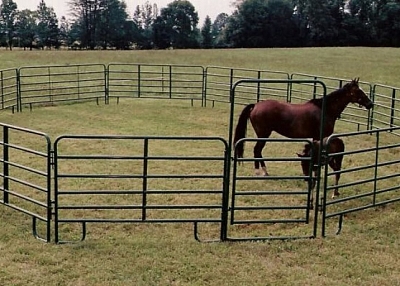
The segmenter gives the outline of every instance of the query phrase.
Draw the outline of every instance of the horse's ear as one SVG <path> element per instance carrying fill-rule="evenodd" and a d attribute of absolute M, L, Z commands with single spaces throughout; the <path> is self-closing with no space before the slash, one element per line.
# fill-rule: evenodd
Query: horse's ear
<path fill-rule="evenodd" d="M 353 82 L 357 84 L 359 83 L 359 76 L 358 78 L 354 78 Z"/>

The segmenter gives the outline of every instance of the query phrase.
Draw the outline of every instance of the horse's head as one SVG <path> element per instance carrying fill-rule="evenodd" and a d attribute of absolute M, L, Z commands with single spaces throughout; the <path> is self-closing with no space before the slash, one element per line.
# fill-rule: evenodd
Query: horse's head
<path fill-rule="evenodd" d="M 302 153 L 296 153 L 299 158 L 307 157 L 311 156 L 311 148 L 312 148 L 311 144 L 308 143 L 304 145 L 304 150 L 303 148 Z M 302 160 L 304 161 L 301 161 L 301 165 L 302 169 L 304 175 L 307 176 L 309 175 L 310 161 L 306 160 Z"/>
<path fill-rule="evenodd" d="M 373 103 L 369 98 L 359 86 L 358 81 L 359 83 L 359 78 L 355 79 L 354 79 L 349 83 L 347 83 L 344 87 L 346 90 L 350 98 L 349 97 L 349 102 L 359 104 L 360 106 L 364 106 L 367 110 L 373 107 Z"/>

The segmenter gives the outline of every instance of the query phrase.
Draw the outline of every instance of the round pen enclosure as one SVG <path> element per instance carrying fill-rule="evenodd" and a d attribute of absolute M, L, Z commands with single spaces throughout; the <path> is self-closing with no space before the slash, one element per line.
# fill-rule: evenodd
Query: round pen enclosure
<path fill-rule="evenodd" d="M 195 239 L 210 241 L 305 238 L 340 232 L 343 222 L 358 211 L 398 201 L 400 181 L 399 152 L 400 116 L 398 88 L 362 82 L 357 83 L 374 104 L 371 110 L 350 104 L 345 107 L 324 147 L 299 157 L 305 146 L 315 146 L 312 138 L 289 139 L 275 133 L 269 138 L 256 138 L 248 122 L 248 137 L 242 139 L 246 149 L 243 158 L 236 156 L 233 133 L 244 105 L 270 99 L 299 105 L 313 99 L 324 98 L 345 86 L 350 80 L 280 72 L 216 67 L 128 64 L 47 66 L 25 67 L 1 71 L 1 107 L 18 114 L 3 112 L 1 116 L 12 116 L 12 124 L 1 123 L 2 141 L 2 204 L 31 216 L 34 236 L 49 242 L 53 240 L 57 243 L 85 239 L 88 224 L 103 223 L 174 223 L 184 230 L 191 223 Z M 254 175 L 253 163 L 261 160 L 253 155 L 253 146 L 262 140 L 266 145 L 263 156 L 268 165 L 269 176 Z M 345 149 L 329 153 L 329 145 L 339 137 L 345 144 Z M 330 169 L 329 162 L 338 155 L 344 156 L 340 170 Z M 324 124 L 327 103 L 323 100 L 320 125 Z M 302 173 L 303 163 L 308 163 L 309 172 Z M 341 196 L 330 199 L 336 187 Z M 336 185 L 335 178 L 339 173 L 341 178 Z"/>

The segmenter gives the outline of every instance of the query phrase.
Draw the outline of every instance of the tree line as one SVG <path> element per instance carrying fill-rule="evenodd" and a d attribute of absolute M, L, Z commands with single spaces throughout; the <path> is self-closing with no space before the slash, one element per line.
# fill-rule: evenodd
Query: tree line
<path fill-rule="evenodd" d="M 162 49 L 205 48 L 251 48 L 284 47 L 339 46 L 400 46 L 400 0 L 236 0 L 233 4 L 235 8 L 233 14 L 220 13 L 214 20 L 207 16 L 200 27 L 198 14 L 191 2 L 186 0 L 173 0 L 166 7 L 159 9 L 156 4 L 146 3 L 142 5 L 137 5 L 134 11 L 128 11 L 126 3 L 122 0 L 70 0 L 68 4 L 70 12 L 68 19 L 65 15 L 59 19 L 53 8 L 48 6 L 44 0 L 40 0 L 35 11 L 27 9 L 20 11 L 13 0 L 1 0 L 0 13 L 0 45 L 9 49 L 16 47 L 27 49 L 47 49 L 67 47 L 74 49 Z"/>

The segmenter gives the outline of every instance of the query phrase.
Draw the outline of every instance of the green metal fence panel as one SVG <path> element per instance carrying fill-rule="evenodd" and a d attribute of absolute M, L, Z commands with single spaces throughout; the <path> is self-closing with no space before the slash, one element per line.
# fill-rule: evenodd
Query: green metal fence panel
<path fill-rule="evenodd" d="M 0 144 L 2 148 L 0 159 L 2 169 L 0 175 L 3 181 L 1 189 L 2 195 L 1 204 L 23 213 L 32 217 L 33 221 L 32 228 L 34 236 L 49 243 L 51 239 L 50 223 L 51 221 L 51 145 L 50 138 L 45 133 L 10 125 L 0 123 L 2 140 L 1 138 Z M 45 222 L 45 235 L 40 237 L 37 221 Z"/>
<path fill-rule="evenodd" d="M 301 160 L 308 160 L 311 167 L 311 156 L 300 158 L 296 156 L 295 151 L 301 152 L 306 144 L 312 144 L 312 140 L 305 139 L 247 138 L 240 140 L 252 145 L 259 141 L 265 141 L 268 151 L 263 160 L 267 162 L 270 172 L 270 176 L 261 176 L 252 174 L 254 161 L 259 160 L 250 155 L 240 159 L 234 156 L 231 192 L 230 223 L 233 227 L 229 229 L 228 240 L 249 240 L 312 238 L 316 237 L 317 231 L 316 226 L 317 208 L 314 209 L 314 215 L 312 220 L 310 214 L 313 206 L 312 181 L 313 176 L 311 171 L 309 176 L 302 175 Z M 297 165 L 297 172 L 293 172 L 293 165 Z M 288 230 L 288 225 L 292 226 Z"/>
<path fill-rule="evenodd" d="M 213 105 L 215 102 L 230 103 L 230 92 L 234 83 L 240 80 L 247 79 L 289 79 L 289 74 L 284 72 L 276 71 L 233 68 L 211 66 L 206 68 L 205 93 L 206 103 L 210 101 Z M 279 99 L 285 101 L 287 100 L 288 90 L 288 86 L 270 84 L 261 86 L 258 82 L 253 84 L 243 85 L 237 88 L 235 95 L 237 104 L 246 104 L 252 102 L 257 102 L 269 98 Z"/>
<path fill-rule="evenodd" d="M 356 126 L 357 130 L 369 130 L 371 125 L 370 118 L 371 110 L 366 110 L 354 105 L 349 105 L 342 114 L 340 120 L 357 125 Z M 322 97 L 323 91 L 320 86 L 313 84 L 305 84 L 301 83 L 297 84 L 293 83 L 290 90 L 290 102 L 299 103 L 318 97 Z M 341 87 L 352 79 L 344 79 L 320 76 L 298 73 L 293 73 L 291 76 L 292 79 L 310 79 L 323 81 L 326 85 L 327 92 L 328 94 Z M 360 81 L 359 85 L 372 100 L 372 85 L 369 83 Z"/>
<path fill-rule="evenodd" d="M 373 88 L 374 100 L 374 104 L 373 113 L 371 114 L 372 128 L 385 128 L 396 127 L 400 126 L 400 88 L 385 85 L 377 84 Z M 400 135 L 400 133 L 394 132 L 398 135 Z"/>
<path fill-rule="evenodd" d="M 43 66 L 21 67 L 19 70 L 19 88 L 20 106 L 26 106 L 55 104 L 59 102 L 88 101 L 94 100 L 99 101 L 105 101 L 107 92 L 106 85 L 106 67 L 102 64 L 81 64 L 83 65 Z"/>
<path fill-rule="evenodd" d="M 113 63 L 108 66 L 108 89 L 110 98 L 146 98 L 169 99 L 185 99 L 203 101 L 204 85 L 204 68 L 200 66 L 170 65 L 134 64 L 129 64 Z"/>
<path fill-rule="evenodd" d="M 0 71 L 0 110 L 7 109 L 12 109 L 13 111 L 18 110 L 18 84 L 19 78 L 17 69 L 8 69 Z"/>
<path fill-rule="evenodd" d="M 224 139 L 216 137 L 154 137 L 132 136 L 84 136 L 64 135 L 56 139 L 54 148 L 55 180 L 55 242 L 62 242 L 66 239 L 60 239 L 60 226 L 67 223 L 82 223 L 82 240 L 86 234 L 86 223 L 106 222 L 111 223 L 194 223 L 195 235 L 198 239 L 198 223 L 212 223 L 224 226 L 223 220 L 227 207 L 222 204 L 228 194 L 226 178 L 227 174 L 227 144 Z M 128 144 L 132 147 L 129 154 L 119 152 L 121 144 Z M 218 240 L 224 240 L 224 228 L 219 228 Z M 84 149 L 90 144 L 90 152 Z"/>
<path fill-rule="evenodd" d="M 330 194 L 336 186 L 328 184 L 336 173 L 325 167 L 323 195 L 322 196 L 322 236 L 326 236 L 328 220 L 330 218 L 339 218 L 337 233 L 341 231 L 344 216 L 350 213 L 367 209 L 395 202 L 400 200 L 400 157 L 393 154 L 398 154 L 400 143 L 394 143 L 398 141 L 398 137 L 391 132 L 394 131 L 399 131 L 400 127 L 394 128 L 380 129 L 369 131 L 335 134 L 329 137 L 327 144 L 328 148 L 331 141 L 335 138 L 340 137 L 344 142 L 352 140 L 356 140 L 364 143 L 355 149 L 351 150 L 346 149 L 344 153 L 344 161 L 342 169 L 339 173 L 341 174 L 340 182 L 337 186 L 340 191 L 340 198 L 330 199 Z M 336 154 L 326 154 L 327 162 Z M 352 162 L 349 167 L 347 162 Z"/>
<path fill-rule="evenodd" d="M 269 224 L 278 222 L 285 223 L 308 223 L 309 219 L 308 214 L 309 208 L 310 188 L 301 191 L 297 190 L 285 191 L 280 192 L 275 190 L 261 191 L 240 192 L 236 193 L 236 186 L 234 185 L 232 190 L 235 190 L 233 197 L 231 209 L 232 209 L 231 218 L 234 216 L 234 210 L 249 211 L 256 210 L 267 211 L 276 210 L 303 211 L 305 215 L 303 219 L 285 218 L 287 219 L 251 219 L 256 223 L 264 223 Z M 316 80 L 299 80 L 283 79 L 270 80 L 244 79 L 236 82 L 231 89 L 230 106 L 229 141 L 230 143 L 228 150 L 231 154 L 236 146 L 232 146 L 233 136 L 233 132 L 236 98 L 236 89 L 242 85 L 257 84 L 271 84 L 280 85 L 307 84 L 320 85 L 323 91 L 323 96 L 326 95 L 326 88 L 323 82 Z M 292 206 L 282 205 L 275 208 L 271 205 L 253 206 L 243 206 L 239 207 L 235 206 L 235 198 L 237 195 L 245 197 L 271 196 L 275 194 L 279 197 L 288 196 L 302 196 L 306 201 L 302 206 L 297 204 Z M 317 220 L 315 214 L 315 221 L 311 229 L 311 234 L 307 235 L 282 234 L 275 236 L 263 237 L 259 235 L 250 238 L 242 237 L 241 240 L 246 239 L 282 239 L 304 237 L 315 237 L 317 225 Z M 248 181 L 259 180 L 264 180 L 266 179 L 252 176 L 237 176 L 235 164 L 236 166 L 238 160 L 234 158 L 234 171 L 233 184 L 240 180 Z M 282 162 L 294 162 L 298 160 L 292 154 L 286 157 L 268 158 L 267 160 Z M 304 177 L 291 174 L 282 176 L 272 177 L 272 180 L 295 180 L 304 179 Z M 320 131 L 322 137 L 323 132 L 323 127 L 325 123 L 325 119 L 326 101 L 324 100 L 322 106 L 321 115 L 322 113 Z M 319 198 L 320 180 L 317 178 L 316 189 L 316 202 Z M 298 142 L 294 139 L 284 139 L 276 141 L 279 143 L 288 142 Z M 238 221 L 233 218 L 230 223 L 247 223 L 248 219 Z M 268 142 L 273 142 L 273 139 L 264 138 L 260 138 L 256 140 L 268 140 Z M 318 153 L 318 158 L 321 158 L 321 149 Z M 250 158 L 250 161 L 259 160 L 254 158 Z M 290 215 L 297 216 L 300 214 L 296 213 Z M 292 147 L 287 150 L 293 150 Z M 271 180 L 270 176 L 267 180 Z M 318 166 L 320 164 L 318 159 Z"/>

